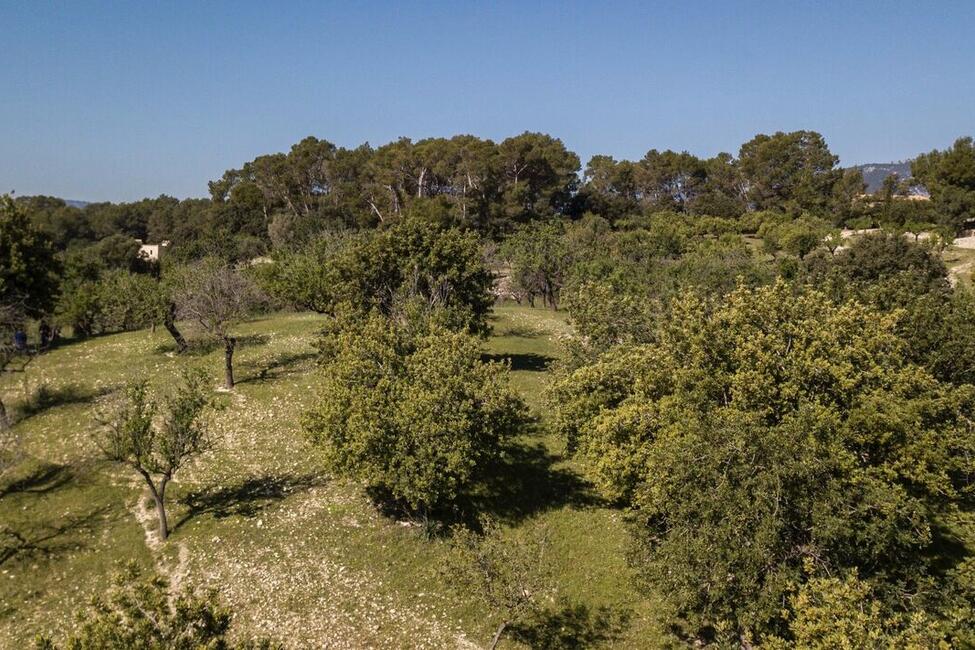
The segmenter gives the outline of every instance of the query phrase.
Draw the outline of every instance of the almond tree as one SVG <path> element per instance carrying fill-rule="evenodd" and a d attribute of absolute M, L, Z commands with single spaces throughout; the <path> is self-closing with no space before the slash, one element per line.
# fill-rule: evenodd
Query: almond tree
<path fill-rule="evenodd" d="M 212 443 L 201 417 L 209 404 L 206 392 L 206 375 L 199 371 L 186 371 L 175 390 L 158 402 L 149 396 L 146 381 L 138 382 L 127 389 L 123 398 L 112 413 L 101 421 L 102 433 L 97 442 L 105 457 L 112 461 L 132 467 L 145 481 L 154 500 L 159 521 L 159 534 L 162 541 L 168 537 L 169 531 L 165 507 L 166 490 L 175 473 L 194 457 L 211 448 Z"/>
<path fill-rule="evenodd" d="M 232 332 L 234 326 L 252 312 L 261 301 L 261 295 L 254 283 L 239 270 L 231 266 L 212 259 L 207 259 L 178 271 L 173 279 L 173 295 L 179 318 L 195 322 L 207 333 L 223 342 L 225 353 L 225 384 L 227 389 L 234 388 L 233 360 L 237 339 Z"/>

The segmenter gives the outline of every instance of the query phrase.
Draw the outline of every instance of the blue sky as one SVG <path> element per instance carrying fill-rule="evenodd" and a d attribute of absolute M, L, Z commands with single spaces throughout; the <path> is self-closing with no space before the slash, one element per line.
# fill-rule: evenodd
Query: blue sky
<path fill-rule="evenodd" d="M 0 0 L 0 190 L 87 200 L 128 200 L 157 195 L 206 196 L 206 182 L 262 153 L 281 151 L 308 134 L 343 146 L 464 133 L 499 139 L 530 129 L 557 135 L 585 161 L 596 152 L 637 159 L 649 148 L 687 150 L 702 156 L 736 149 L 756 133 L 807 128 L 821 131 L 844 164 L 904 159 L 975 131 L 975 2 L 589 2 L 113 2 Z"/>

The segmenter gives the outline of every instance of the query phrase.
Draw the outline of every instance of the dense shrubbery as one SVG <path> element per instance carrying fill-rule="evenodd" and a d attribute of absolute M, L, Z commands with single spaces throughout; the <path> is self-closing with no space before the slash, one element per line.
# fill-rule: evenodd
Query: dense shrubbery
<path fill-rule="evenodd" d="M 381 497 L 424 515 L 448 509 L 462 496 L 466 494 L 500 450 L 502 442 L 517 431 L 525 420 L 525 407 L 508 385 L 505 366 L 482 362 L 479 341 L 461 332 L 452 332 L 432 324 L 409 329 L 375 314 L 337 329 L 323 340 L 323 370 L 317 406 L 306 415 L 305 426 L 314 440 L 324 449 L 328 467 L 337 473 L 363 482 Z"/>
<path fill-rule="evenodd" d="M 487 315 L 492 301 L 490 290 L 493 278 L 483 261 L 479 242 L 473 234 L 417 219 L 407 219 L 385 230 L 321 239 L 300 252 L 282 255 L 279 261 L 259 270 L 268 293 L 285 304 L 332 315 L 351 312 L 361 315 L 377 310 L 388 318 L 402 321 L 410 310 L 422 308 L 432 314 L 447 328 L 479 334 L 488 332 Z"/>
<path fill-rule="evenodd" d="M 666 598 L 674 622 L 691 638 L 713 639 L 723 643 L 788 634 L 788 595 L 807 581 L 857 570 L 870 595 L 891 612 L 934 617 L 944 638 L 964 633 L 947 620 L 945 605 L 961 587 L 953 576 L 941 574 L 944 527 L 971 498 L 975 445 L 969 422 L 975 402 L 973 387 L 940 383 L 922 368 L 905 361 L 905 346 L 896 329 L 897 318 L 854 303 L 834 304 L 825 294 L 778 283 L 773 287 L 737 291 L 711 312 L 698 300 L 688 298 L 676 304 L 652 344 L 616 347 L 593 363 L 564 375 L 551 392 L 558 428 L 603 493 L 633 508 L 640 569 L 649 585 Z"/>

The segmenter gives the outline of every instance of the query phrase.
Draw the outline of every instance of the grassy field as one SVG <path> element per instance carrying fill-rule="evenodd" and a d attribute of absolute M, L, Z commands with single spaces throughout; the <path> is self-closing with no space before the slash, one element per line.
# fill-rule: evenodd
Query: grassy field
<path fill-rule="evenodd" d="M 217 588 L 235 613 L 235 630 L 271 636 L 291 647 L 451 648 L 485 646 L 494 626 L 475 595 L 460 600 L 439 583 L 436 572 L 445 542 L 427 539 L 417 527 L 379 515 L 358 486 L 328 477 L 300 429 L 300 414 L 315 401 L 316 370 L 313 345 L 319 320 L 314 314 L 285 314 L 248 323 L 239 329 L 243 344 L 237 356 L 239 384 L 232 394 L 216 394 L 225 407 L 212 416 L 219 446 L 178 475 L 169 500 L 174 534 L 161 546 L 147 530 L 154 524 L 145 494 L 133 473 L 100 461 L 92 437 L 100 399 L 129 380 L 144 376 L 162 387 L 185 363 L 206 368 L 218 384 L 222 351 L 204 349 L 176 358 L 165 331 L 127 333 L 67 344 L 35 360 L 25 373 L 4 376 L 3 398 L 13 409 L 26 456 L 0 491 L 0 522 L 21 536 L 15 552 L 0 555 L 0 647 L 21 649 L 38 631 L 59 634 L 73 626 L 72 612 L 101 589 L 120 564 L 129 561 L 157 567 L 179 585 Z M 616 647 L 648 647 L 656 636 L 651 604 L 634 591 L 625 558 L 626 537 L 620 512 L 600 504 L 545 428 L 545 408 L 540 395 L 568 328 L 562 315 L 541 309 L 499 307 L 493 319 L 494 336 L 485 343 L 487 356 L 511 360 L 513 383 L 540 418 L 540 426 L 524 434 L 507 453 L 494 485 L 484 489 L 483 507 L 508 526 L 548 525 L 555 548 L 547 557 L 561 577 L 561 598 L 538 629 L 561 630 L 563 645 L 591 646 L 600 641 Z"/>

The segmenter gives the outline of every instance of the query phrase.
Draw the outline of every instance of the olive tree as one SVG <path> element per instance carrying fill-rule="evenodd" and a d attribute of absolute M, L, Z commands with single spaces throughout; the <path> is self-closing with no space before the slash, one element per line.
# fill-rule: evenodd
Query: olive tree
<path fill-rule="evenodd" d="M 101 431 L 96 441 L 106 459 L 132 468 L 143 478 L 153 499 L 157 511 L 160 539 L 165 540 L 169 534 L 165 503 L 166 489 L 175 474 L 192 459 L 211 448 L 212 442 L 204 421 L 204 413 L 210 403 L 207 393 L 207 381 L 203 372 L 186 370 L 174 390 L 159 400 L 150 396 L 147 383 L 143 381 L 129 386 L 120 400 L 108 414 L 100 417 Z"/>
<path fill-rule="evenodd" d="M 244 272 L 224 263 L 211 259 L 206 259 L 176 272 L 171 280 L 174 303 L 179 317 L 194 323 L 209 335 L 219 339 L 224 344 L 225 370 L 225 385 L 227 389 L 234 389 L 233 356 L 238 342 L 232 331 L 238 323 L 253 312 L 261 302 L 262 297 L 256 286 Z"/>

